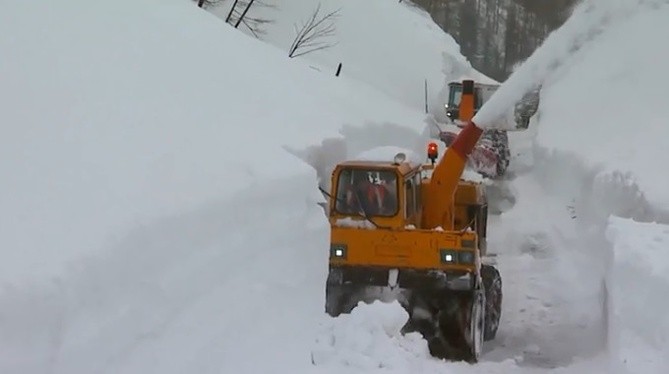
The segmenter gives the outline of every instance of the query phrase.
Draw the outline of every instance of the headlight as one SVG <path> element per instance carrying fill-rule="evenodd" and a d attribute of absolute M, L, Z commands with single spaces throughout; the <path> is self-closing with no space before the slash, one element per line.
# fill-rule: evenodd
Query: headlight
<path fill-rule="evenodd" d="M 346 259 L 347 253 L 347 245 L 345 244 L 332 244 L 330 250 L 330 258 L 341 259 Z"/>
<path fill-rule="evenodd" d="M 457 252 L 453 250 L 443 249 L 441 249 L 440 252 L 441 262 L 444 263 L 452 264 L 457 263 Z"/>
<path fill-rule="evenodd" d="M 464 250 L 444 249 L 440 249 L 440 256 L 442 264 L 459 264 L 470 265 L 474 263 L 475 255 L 473 251 Z"/>

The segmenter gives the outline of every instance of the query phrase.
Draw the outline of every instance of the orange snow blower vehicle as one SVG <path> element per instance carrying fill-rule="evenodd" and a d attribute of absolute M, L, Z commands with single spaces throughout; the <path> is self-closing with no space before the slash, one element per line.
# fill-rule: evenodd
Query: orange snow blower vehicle
<path fill-rule="evenodd" d="M 484 263 L 487 252 L 486 240 L 488 208 L 484 187 L 479 183 L 461 179 L 467 160 L 483 131 L 470 121 L 458 134 L 441 159 L 436 142 L 428 144 L 426 162 L 411 162 L 405 153 L 397 153 L 393 160 L 377 161 L 353 160 L 340 163 L 333 170 L 331 178 L 332 191 L 328 195 L 328 214 L 331 227 L 331 238 L 325 307 L 327 313 L 332 316 L 348 313 L 360 302 L 397 300 L 410 316 L 402 332 L 418 331 L 426 339 L 432 355 L 441 358 L 474 362 L 479 360 L 483 342 L 495 338 L 501 314 L 502 290 L 501 276 L 493 265 Z M 474 81 L 463 81 L 462 106 L 473 99 Z"/>

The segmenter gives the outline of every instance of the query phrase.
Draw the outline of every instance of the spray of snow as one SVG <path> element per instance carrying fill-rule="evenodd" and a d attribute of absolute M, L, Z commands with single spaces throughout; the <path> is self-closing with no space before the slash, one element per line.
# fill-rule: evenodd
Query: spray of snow
<path fill-rule="evenodd" d="M 473 121 L 482 128 L 503 128 L 509 130 L 513 129 L 498 124 L 513 123 L 512 121 L 499 121 L 526 93 L 540 86 L 545 85 L 558 78 L 553 74 L 571 60 L 573 56 L 585 46 L 589 45 L 612 25 L 623 23 L 644 9 L 652 9 L 666 2 L 665 0 L 585 0 L 576 7 L 572 15 L 559 29 L 555 30 L 535 52 L 509 77 L 474 117 Z"/>

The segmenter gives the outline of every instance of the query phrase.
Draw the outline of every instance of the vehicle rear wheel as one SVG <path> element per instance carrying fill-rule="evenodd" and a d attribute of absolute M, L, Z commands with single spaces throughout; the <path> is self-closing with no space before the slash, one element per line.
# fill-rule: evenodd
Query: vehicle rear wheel
<path fill-rule="evenodd" d="M 495 338 L 499 325 L 501 315 L 502 297 L 502 281 L 499 271 L 494 267 L 490 265 L 481 265 L 481 272 L 485 293 L 485 319 L 484 340 L 489 341 Z"/>
<path fill-rule="evenodd" d="M 327 284 L 326 287 L 326 300 L 325 307 L 326 313 L 333 317 L 337 317 L 341 314 L 349 314 L 357 304 L 355 297 L 357 293 L 357 289 L 351 285 Z"/>

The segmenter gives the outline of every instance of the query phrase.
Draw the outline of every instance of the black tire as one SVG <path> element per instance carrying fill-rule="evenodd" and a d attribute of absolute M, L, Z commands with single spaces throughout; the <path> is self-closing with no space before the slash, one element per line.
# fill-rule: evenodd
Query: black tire
<path fill-rule="evenodd" d="M 342 314 L 349 314 L 355 305 L 355 300 L 353 300 L 355 289 L 349 285 L 336 285 L 327 283 L 326 288 L 326 298 L 325 309 L 326 313 L 332 317 L 336 317 Z"/>
<path fill-rule="evenodd" d="M 502 299 L 502 280 L 499 271 L 491 265 L 481 265 L 481 274 L 484 286 L 486 303 L 485 310 L 485 317 L 484 340 L 487 341 L 493 340 L 496 336 L 501 315 Z"/>
<path fill-rule="evenodd" d="M 441 309 L 437 317 L 438 325 L 437 335 L 433 338 L 428 340 L 428 346 L 431 354 L 436 357 L 444 359 L 474 363 L 478 362 L 481 353 L 484 339 L 485 315 L 485 296 L 480 290 L 469 293 L 449 296 L 450 302 Z"/>
<path fill-rule="evenodd" d="M 471 308 L 470 317 L 470 325 L 468 330 L 467 330 L 469 342 L 467 351 L 468 357 L 464 358 L 471 363 L 476 363 L 479 361 L 485 339 L 485 325 L 486 327 L 485 315 L 486 303 L 484 293 L 477 292 L 470 308 Z"/>

